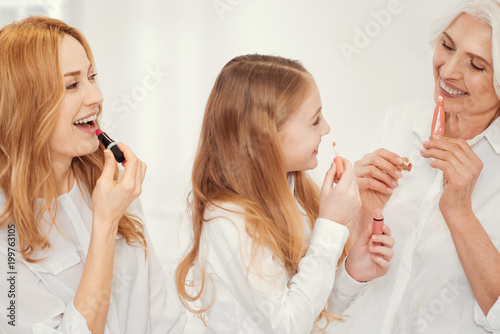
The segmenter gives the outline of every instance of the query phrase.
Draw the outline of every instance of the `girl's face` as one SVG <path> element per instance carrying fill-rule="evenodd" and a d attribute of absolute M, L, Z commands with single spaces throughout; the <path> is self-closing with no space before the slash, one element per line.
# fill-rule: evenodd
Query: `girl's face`
<path fill-rule="evenodd" d="M 99 143 L 95 133 L 96 128 L 95 118 L 103 101 L 101 93 L 95 80 L 96 75 L 82 45 L 73 37 L 66 35 L 61 41 L 59 50 L 60 56 L 60 65 L 66 92 L 59 109 L 55 127 L 49 143 L 52 161 L 66 164 L 74 157 L 93 153 L 97 150 Z"/>
<path fill-rule="evenodd" d="M 467 14 L 461 14 L 444 32 L 434 53 L 433 64 L 435 83 L 435 100 L 440 93 L 444 96 L 444 102 L 448 113 L 479 115 L 489 121 L 500 107 L 500 102 L 495 92 L 493 84 L 493 64 L 491 51 L 492 47 L 492 33 L 490 27 L 475 17 Z"/>
<path fill-rule="evenodd" d="M 287 172 L 312 170 L 317 166 L 318 162 L 317 160 L 318 148 L 321 141 L 321 137 L 329 133 L 330 129 L 329 125 L 323 117 L 321 110 L 322 108 L 320 95 L 317 86 L 312 78 L 311 83 L 312 88 L 310 93 L 294 115 L 287 121 L 279 132 L 281 149 L 283 154 L 285 167 Z"/>

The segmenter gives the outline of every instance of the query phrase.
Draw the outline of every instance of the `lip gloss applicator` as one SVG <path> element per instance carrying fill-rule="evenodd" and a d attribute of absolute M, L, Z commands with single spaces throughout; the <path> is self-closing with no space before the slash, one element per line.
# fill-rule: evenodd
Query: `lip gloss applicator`
<path fill-rule="evenodd" d="M 334 152 L 335 150 L 335 156 L 334 161 L 336 165 L 336 173 L 339 179 L 340 179 L 344 171 L 344 168 L 343 159 L 339 154 L 335 142 L 333 142 Z"/>
<path fill-rule="evenodd" d="M 382 229 L 382 227 L 384 223 L 384 218 L 382 214 L 382 210 L 380 209 L 375 209 L 375 213 L 374 213 L 372 230 L 374 235 L 379 235 L 383 234 Z M 374 246 L 381 246 L 382 244 L 383 243 L 377 242 L 373 242 Z"/>
<path fill-rule="evenodd" d="M 438 99 L 437 105 L 436 105 L 433 118 L 431 130 L 431 134 L 429 139 L 433 139 L 434 136 L 438 136 L 442 137 L 444 136 L 445 128 L 445 113 L 443 97 L 440 93 Z"/>
<path fill-rule="evenodd" d="M 118 147 L 116 142 L 109 137 L 108 135 L 98 128 L 96 131 L 96 134 L 99 140 L 104 146 L 107 149 L 111 150 L 117 162 L 121 163 L 126 160 L 125 159 L 125 158 L 122 151 Z"/>

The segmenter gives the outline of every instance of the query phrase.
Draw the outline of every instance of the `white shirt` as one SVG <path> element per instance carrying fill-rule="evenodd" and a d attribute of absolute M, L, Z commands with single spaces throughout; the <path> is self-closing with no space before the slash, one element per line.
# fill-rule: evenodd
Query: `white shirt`
<path fill-rule="evenodd" d="M 3 269 L 0 279 L 0 332 L 12 334 L 17 333 L 90 333 L 85 319 L 74 307 L 73 300 L 81 278 L 89 245 L 92 221 L 91 201 L 87 191 L 83 196 L 76 182 L 70 192 L 57 197 L 58 208 L 55 220 L 59 229 L 53 227 L 50 231 L 50 248 L 36 253 L 35 258 L 47 258 L 37 263 L 29 263 L 23 260 L 18 253 L 15 263 L 15 298 L 10 298 L 6 292 L 10 288 L 10 284 L 6 279 L 7 273 L 7 253 L 8 249 L 7 240 L 8 228 L 4 225 L 0 230 L 0 265 Z M 143 248 L 129 246 L 120 234 L 116 238 L 112 291 L 105 333 L 119 334 L 182 333 L 185 325 L 185 312 L 180 306 L 174 288 L 166 290 L 166 281 L 145 226 L 144 230 L 148 248 L 146 261 Z M 8 324 L 11 319 L 6 316 L 11 300 L 15 300 L 15 327 Z M 128 212 L 137 215 L 144 222 L 140 203 L 137 199 L 130 207 Z M 4 195 L 0 194 L 0 208 L 5 201 Z M 49 224 L 44 222 L 43 227 L 47 232 Z M 16 248 L 19 249 L 19 242 L 16 238 Z M 44 219 L 51 220 L 47 213 Z"/>
<path fill-rule="evenodd" d="M 268 248 L 262 248 L 257 252 L 253 264 L 251 263 L 252 239 L 246 232 L 242 207 L 226 203 L 220 208 L 213 206 L 205 211 L 205 219 L 211 219 L 203 224 L 199 259 L 194 272 L 195 282 L 199 290 L 202 268 L 204 264 L 206 274 L 205 285 L 201 299 L 204 308 L 214 302 L 207 312 L 208 326 L 205 333 L 229 334 L 244 333 L 310 333 L 317 317 L 325 307 L 328 301 L 335 312 L 342 312 L 366 284 L 360 283 L 351 278 L 342 267 L 336 274 L 337 263 L 349 233 L 345 226 L 325 219 L 317 219 L 312 234 L 306 219 L 306 214 L 299 205 L 303 218 L 304 227 L 309 244 L 307 252 L 300 262 L 298 273 L 290 279 L 280 261 L 276 259 Z"/>
<path fill-rule="evenodd" d="M 432 100 L 410 102 L 402 108 L 389 110 L 381 130 L 383 138 L 379 146 L 409 158 L 413 166 L 412 172 L 403 172 L 403 177 L 383 211 L 385 221 L 390 227 L 395 240 L 394 253 L 388 274 L 377 279 L 365 290 L 347 313 L 351 315 L 346 324 L 335 327 L 335 333 L 375 333 L 414 334 L 418 333 L 435 334 L 469 334 L 500 333 L 500 301 L 496 302 L 486 317 L 478 306 L 457 254 L 449 229 L 439 209 L 438 203 L 443 189 L 443 172 L 429 166 L 431 159 L 422 158 L 419 153 L 423 140 L 428 140 L 435 105 Z M 476 183 L 472 196 L 472 206 L 476 216 L 498 249 L 500 243 L 500 120 L 498 118 L 487 130 L 467 142 L 485 165 Z"/>

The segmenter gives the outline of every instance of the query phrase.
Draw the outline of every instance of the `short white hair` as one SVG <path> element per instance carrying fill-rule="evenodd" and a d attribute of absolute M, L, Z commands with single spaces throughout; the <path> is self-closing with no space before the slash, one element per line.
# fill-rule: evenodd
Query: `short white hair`
<path fill-rule="evenodd" d="M 491 27 L 492 33 L 492 44 L 493 76 L 493 83 L 496 95 L 500 99 L 500 0 L 469 0 L 461 3 L 457 6 L 447 15 L 437 21 L 430 41 L 431 45 L 435 48 L 442 37 L 443 32 L 448 28 L 455 19 L 463 13 L 476 17 Z"/>

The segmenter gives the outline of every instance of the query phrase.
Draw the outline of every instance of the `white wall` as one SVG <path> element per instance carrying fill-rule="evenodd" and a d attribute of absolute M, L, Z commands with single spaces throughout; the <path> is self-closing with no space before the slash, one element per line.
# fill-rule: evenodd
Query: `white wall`
<path fill-rule="evenodd" d="M 18 1 L 0 0 L 0 24 L 4 25 L 20 15 L 45 13 L 60 18 L 82 30 L 93 48 L 99 74 L 99 81 L 104 97 L 104 130 L 114 138 L 129 145 L 149 165 L 142 198 L 153 241 L 168 274 L 172 274 L 175 262 L 187 243 L 186 233 L 178 229 L 186 219 L 184 211 L 191 170 L 205 103 L 216 76 L 224 64 L 235 56 L 250 53 L 274 54 L 301 60 L 315 78 L 322 96 L 324 114 L 332 129 L 320 146 L 318 178 L 324 174 L 333 156 L 331 142 L 335 140 L 341 154 L 353 162 L 367 152 L 370 141 L 387 107 L 415 98 L 432 96 L 433 85 L 431 61 L 432 53 L 427 42 L 433 22 L 455 4 L 457 0 L 434 1 L 390 0 L 328 0 L 244 0 L 196 1 L 168 0 L 164 1 L 142 0 L 103 1 L 99 0 L 64 0 Z M 190 332 L 199 332 L 199 323 L 190 319 Z M 357 48 L 356 52 L 348 57 L 342 48 Z M 372 36 L 363 39 L 360 31 Z"/>

